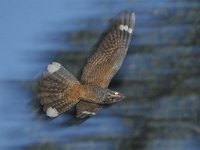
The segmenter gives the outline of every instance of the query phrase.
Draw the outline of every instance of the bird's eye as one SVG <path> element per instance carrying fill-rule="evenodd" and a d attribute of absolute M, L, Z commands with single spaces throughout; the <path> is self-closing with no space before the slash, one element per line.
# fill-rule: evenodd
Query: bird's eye
<path fill-rule="evenodd" d="M 113 94 L 117 95 L 120 93 L 116 92 Z"/>

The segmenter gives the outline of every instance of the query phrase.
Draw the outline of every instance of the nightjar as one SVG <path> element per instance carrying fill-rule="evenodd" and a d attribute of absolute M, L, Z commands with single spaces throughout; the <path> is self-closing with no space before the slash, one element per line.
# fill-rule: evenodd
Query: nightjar
<path fill-rule="evenodd" d="M 123 12 L 116 17 L 110 27 L 107 33 L 101 42 L 95 53 L 89 58 L 85 66 L 80 80 L 79 80 L 58 62 L 54 62 L 48 65 L 47 69 L 44 73 L 43 77 L 40 82 L 38 96 L 40 100 L 41 105 L 43 105 L 43 109 L 48 117 L 56 117 L 60 114 L 68 110 L 73 106 L 77 107 L 76 108 L 76 118 L 83 118 L 94 115 L 100 110 L 103 105 L 115 103 L 123 100 L 125 96 L 122 93 L 108 89 L 109 84 L 111 80 L 120 68 L 127 52 L 132 36 L 134 30 L 135 22 L 135 14 L 131 12 Z"/>

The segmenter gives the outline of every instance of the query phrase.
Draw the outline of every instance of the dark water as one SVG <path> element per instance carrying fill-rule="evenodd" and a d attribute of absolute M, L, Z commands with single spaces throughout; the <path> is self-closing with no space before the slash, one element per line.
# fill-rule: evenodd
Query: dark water
<path fill-rule="evenodd" d="M 59 1 L 48 0 L 38 1 L 8 1 L 2 0 L 0 4 L 1 17 L 0 22 L 1 57 L 0 62 L 1 69 L 0 80 L 0 149 L 50 150 L 67 149 L 109 150 L 111 149 L 140 150 L 144 149 L 149 150 L 199 150 L 200 144 L 200 49 L 200 16 L 200 2 L 196 0 L 161 0 L 109 0 L 95 1 L 91 0 Z M 35 104 L 36 100 L 34 96 L 36 80 L 50 61 L 59 61 L 73 73 L 79 76 L 85 61 L 104 30 L 108 24 L 108 20 L 119 12 L 131 8 L 136 14 L 136 27 L 133 39 L 126 58 L 122 67 L 111 83 L 110 88 L 123 92 L 127 98 L 122 102 L 103 110 L 97 115 L 83 122 L 75 120 L 72 116 L 73 112 L 67 113 L 53 120 L 45 118 L 42 113 L 38 113 L 39 109 Z"/>

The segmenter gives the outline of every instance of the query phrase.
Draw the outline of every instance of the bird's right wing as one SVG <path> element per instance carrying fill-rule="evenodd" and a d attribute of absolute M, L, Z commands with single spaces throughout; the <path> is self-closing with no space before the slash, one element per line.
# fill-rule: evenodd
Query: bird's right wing
<path fill-rule="evenodd" d="M 81 79 L 81 82 L 85 84 L 89 84 L 98 86 L 103 88 L 108 87 L 109 84 L 114 75 L 115 75 L 121 66 L 126 54 L 128 48 L 130 43 L 134 28 L 135 22 L 135 14 L 131 12 L 127 12 L 120 14 L 111 26 L 107 34 L 103 39 L 98 48 L 96 52 L 90 57 L 85 66 L 83 72 Z"/>
<path fill-rule="evenodd" d="M 125 56 L 131 40 L 133 29 L 134 31 L 135 19 L 135 14 L 131 12 L 124 12 L 118 16 L 116 21 L 112 25 L 106 36 L 104 38 L 96 52 L 89 59 L 83 71 L 81 82 L 87 84 L 95 85 L 103 88 L 107 88 L 111 80 L 120 68 Z M 76 105 L 77 115 L 78 118 L 82 118 L 96 114 L 96 112 L 100 110 L 102 106 L 98 104 L 90 103 L 82 101 L 81 101 Z"/>

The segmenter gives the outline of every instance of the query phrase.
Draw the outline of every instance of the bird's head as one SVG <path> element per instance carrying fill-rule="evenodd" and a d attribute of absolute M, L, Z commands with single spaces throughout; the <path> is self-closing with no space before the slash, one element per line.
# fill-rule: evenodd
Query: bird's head
<path fill-rule="evenodd" d="M 104 101 L 106 104 L 110 104 L 118 102 L 124 99 L 126 97 L 124 95 L 118 92 L 107 89 Z"/>

